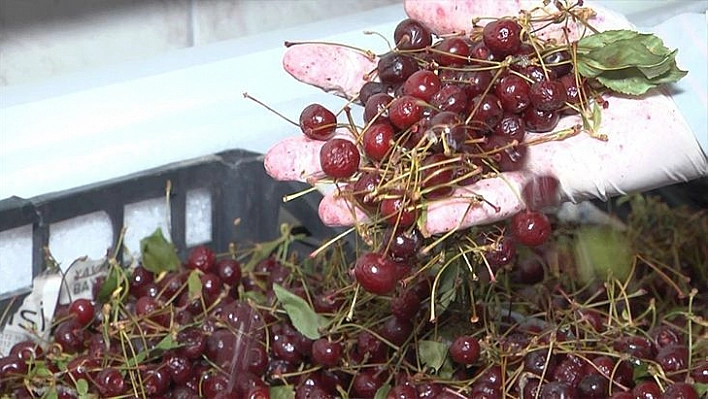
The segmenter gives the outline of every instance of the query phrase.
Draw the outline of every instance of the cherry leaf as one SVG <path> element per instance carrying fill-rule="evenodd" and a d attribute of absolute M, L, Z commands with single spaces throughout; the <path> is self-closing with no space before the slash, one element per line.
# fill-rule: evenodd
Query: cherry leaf
<path fill-rule="evenodd" d="M 653 67 L 659 66 L 671 59 L 670 55 L 660 54 L 655 54 L 648 49 L 644 44 L 630 39 L 615 42 L 610 46 L 595 49 L 579 57 L 584 62 L 594 67 L 605 71 L 614 70 L 619 70 L 631 67 L 641 67 L 649 69 Z"/>
<path fill-rule="evenodd" d="M 295 395 L 292 387 L 288 385 L 281 385 L 279 386 L 273 386 L 269 387 L 269 395 L 270 399 L 294 399 Z"/>
<path fill-rule="evenodd" d="M 329 323 L 328 319 L 316 313 L 304 299 L 290 292 L 278 284 L 273 284 L 274 293 L 288 315 L 294 327 L 306 337 L 313 340 L 320 338 L 320 329 L 326 327 Z"/>
<path fill-rule="evenodd" d="M 172 334 L 168 334 L 153 348 L 144 350 L 136 354 L 126 362 L 126 367 L 135 367 L 145 361 L 148 357 L 153 351 L 159 351 L 164 352 L 176 348 L 180 346 L 179 342 L 176 341 Z"/>
<path fill-rule="evenodd" d="M 83 379 L 78 379 L 75 383 L 76 390 L 79 396 L 85 396 L 89 393 L 88 392 L 89 389 L 87 380 Z"/>
<path fill-rule="evenodd" d="M 200 274 L 197 270 L 192 270 L 188 276 L 187 282 L 188 288 L 189 298 L 193 299 L 201 297 L 203 285 L 201 281 Z"/>
<path fill-rule="evenodd" d="M 117 265 L 114 264 L 110 266 L 110 269 L 106 277 L 97 294 L 97 300 L 100 302 L 108 302 L 119 287 L 121 281 L 125 281 L 124 271 Z"/>
<path fill-rule="evenodd" d="M 706 397 L 707 394 L 708 396 L 708 384 L 702 383 L 694 383 L 693 386 L 697 393 L 698 393 L 698 397 Z"/>
<path fill-rule="evenodd" d="M 596 77 L 599 82 L 606 87 L 616 92 L 628 95 L 632 95 L 636 96 L 644 94 L 648 91 L 659 86 L 660 85 L 649 80 L 637 69 L 634 68 L 629 70 L 615 71 L 607 71 Z"/>
<path fill-rule="evenodd" d="M 152 235 L 144 238 L 140 241 L 140 245 L 142 258 L 142 263 L 144 268 L 156 274 L 166 271 L 175 271 L 180 267 L 181 263 L 179 258 L 172 243 L 166 240 L 159 227 Z"/>
<path fill-rule="evenodd" d="M 604 281 L 611 277 L 624 281 L 630 274 L 633 256 L 630 243 L 625 234 L 611 227 L 601 226 L 583 226 L 576 231 L 574 247 L 574 253 L 579 279 L 584 284 L 595 280 Z"/>
<path fill-rule="evenodd" d="M 454 265 L 447 265 L 444 270 L 440 271 L 440 275 L 435 279 L 433 287 L 433 292 L 436 294 L 430 299 L 435 301 L 434 304 L 435 314 L 442 314 L 447 308 L 456 298 L 456 281 L 460 270 Z"/>
<path fill-rule="evenodd" d="M 609 30 L 599 33 L 583 37 L 578 42 L 579 51 L 584 50 L 601 48 L 613 42 L 635 38 L 639 34 L 634 31 L 623 29 L 618 30 Z"/>
<path fill-rule="evenodd" d="M 636 96 L 644 94 L 648 91 L 662 84 L 676 82 L 685 76 L 686 72 L 678 69 L 675 58 L 678 50 L 672 51 L 666 47 L 661 39 L 652 34 L 643 34 L 628 30 L 611 30 L 587 36 L 579 40 L 577 44 L 577 67 L 578 73 L 585 77 L 594 78 L 604 86 L 619 93 Z"/>
<path fill-rule="evenodd" d="M 383 384 L 377 391 L 374 397 L 374 399 L 386 399 L 388 396 L 388 394 L 391 389 L 392 388 L 390 384 Z"/>
<path fill-rule="evenodd" d="M 422 340 L 418 342 L 418 355 L 422 364 L 433 369 L 436 372 L 442 367 L 447 357 L 448 349 L 446 345 L 440 342 L 428 340 Z"/>
<path fill-rule="evenodd" d="M 670 65 L 668 71 L 650 80 L 655 84 L 665 84 L 674 83 L 678 81 L 682 78 L 686 76 L 688 72 L 680 69 L 678 67 L 675 60 L 673 60 Z"/>
<path fill-rule="evenodd" d="M 597 132 L 599 130 L 602 118 L 602 114 L 600 106 L 595 102 L 593 103 L 592 112 L 592 118 L 593 128 L 592 126 L 593 131 Z"/>

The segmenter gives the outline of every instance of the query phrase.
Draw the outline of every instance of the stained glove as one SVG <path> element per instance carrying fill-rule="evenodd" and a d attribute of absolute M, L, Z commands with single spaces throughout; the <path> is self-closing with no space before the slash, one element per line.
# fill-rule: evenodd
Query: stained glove
<path fill-rule="evenodd" d="M 457 188 L 450 197 L 428 203 L 422 230 L 427 234 L 436 234 L 502 220 L 524 209 L 525 205 L 520 192 L 525 183 L 538 176 L 553 175 L 559 180 L 562 200 L 577 202 L 592 198 L 606 199 L 621 194 L 643 191 L 677 182 L 687 181 L 708 174 L 707 158 L 694 133 L 667 88 L 651 89 L 639 98 L 610 94 L 603 96 L 608 106 L 602 112 L 600 132 L 608 138 L 605 142 L 587 134 L 579 134 L 566 139 L 528 146 L 525 167 L 520 171 L 502 173 L 499 177 L 484 179 L 470 185 Z M 368 73 L 376 68 L 378 60 L 349 47 L 326 44 L 304 44 L 290 47 L 284 55 L 283 66 L 294 78 L 345 98 L 354 98 L 364 83 Z M 406 0 L 403 6 L 408 17 L 421 21 L 437 35 L 468 31 L 473 18 L 479 16 L 514 16 L 522 9 L 531 9 L 539 5 L 538 1 L 426 0 L 420 1 Z M 267 152 L 265 160 L 266 171 L 276 180 L 307 181 L 321 172 L 319 152 L 324 142 L 312 140 L 294 131 L 293 136 L 278 143 Z M 356 219 L 366 219 L 366 214 L 358 210 L 336 189 L 327 191 L 319 207 L 319 214 L 325 224 L 336 226 L 352 225 Z M 637 29 L 621 15 L 586 1 L 597 14 L 588 21 L 598 30 Z M 563 116 L 555 131 L 582 124 L 580 116 Z M 571 40 L 579 38 L 584 28 L 579 24 L 570 23 L 568 33 Z M 545 37 L 562 35 L 561 25 L 544 30 Z M 525 141 L 534 141 L 540 135 L 527 132 Z M 339 131 L 338 136 L 354 140 L 347 131 Z"/>

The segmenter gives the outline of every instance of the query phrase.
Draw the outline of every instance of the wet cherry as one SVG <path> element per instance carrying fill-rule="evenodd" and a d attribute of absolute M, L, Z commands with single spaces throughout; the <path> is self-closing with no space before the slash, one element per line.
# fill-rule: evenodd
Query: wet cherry
<path fill-rule="evenodd" d="M 352 176 L 359 168 L 360 154 L 355 144 L 348 140 L 335 138 L 328 141 L 320 148 L 320 164 L 324 173 L 328 176 L 334 178 L 347 178 Z"/>

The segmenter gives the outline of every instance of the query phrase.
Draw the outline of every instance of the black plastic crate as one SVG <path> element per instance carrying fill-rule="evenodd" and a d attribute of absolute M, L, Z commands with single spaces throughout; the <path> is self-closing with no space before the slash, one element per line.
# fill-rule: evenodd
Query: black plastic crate
<path fill-rule="evenodd" d="M 195 159 L 171 164 L 123 177 L 29 199 L 14 197 L 0 201 L 0 232 L 32 224 L 32 275 L 36 277 L 44 268 L 44 248 L 49 245 L 50 225 L 101 210 L 109 216 L 114 237 L 118 237 L 123 228 L 125 206 L 147 200 L 165 198 L 167 184 L 170 183 L 170 237 L 182 258 L 190 249 L 186 244 L 186 195 L 192 190 L 207 190 L 211 199 L 211 242 L 203 243 L 220 252 L 227 251 L 230 243 L 251 243 L 276 239 L 280 234 L 280 225 L 284 222 L 291 224 L 296 232 L 308 234 L 311 247 L 302 243 L 295 250 L 310 251 L 323 241 L 339 232 L 322 224 L 317 213 L 317 205 L 321 197 L 318 193 L 311 193 L 286 203 L 281 200 L 284 195 L 294 193 L 309 187 L 301 183 L 277 182 L 265 173 L 261 155 L 243 150 L 231 150 Z M 9 294 L 0 289 L 0 316 L 6 308 L 11 297 L 29 293 L 32 287 L 27 287 Z M 241 221 L 237 227 L 233 224 L 237 217 Z M 14 301 L 17 306 L 22 301 Z"/>

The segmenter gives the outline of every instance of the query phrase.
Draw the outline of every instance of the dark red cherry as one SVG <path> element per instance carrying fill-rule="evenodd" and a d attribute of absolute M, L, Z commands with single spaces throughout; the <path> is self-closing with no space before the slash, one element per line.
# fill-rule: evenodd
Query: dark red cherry
<path fill-rule="evenodd" d="M 395 230 L 392 228 L 388 228 L 385 233 L 382 246 L 382 250 L 387 250 L 389 255 L 396 261 L 403 261 L 415 258 L 418 252 L 422 247 L 423 241 L 423 237 L 418 229 L 414 229 L 410 231 L 402 229 Z"/>
<path fill-rule="evenodd" d="M 186 267 L 192 269 L 198 269 L 204 272 L 210 272 L 213 268 L 216 262 L 216 256 L 213 250 L 206 246 L 201 245 L 194 248 L 189 252 L 188 257 L 186 263 Z"/>
<path fill-rule="evenodd" d="M 360 161 L 360 154 L 355 144 L 348 140 L 335 138 L 326 142 L 320 149 L 320 164 L 324 173 L 328 176 L 334 178 L 347 178 L 352 176 L 358 170 Z"/>
<path fill-rule="evenodd" d="M 441 82 L 437 74 L 429 70 L 419 70 L 414 73 L 404 82 L 402 87 L 403 93 L 420 99 L 428 102 L 441 88 Z"/>
<path fill-rule="evenodd" d="M 482 37 L 485 45 L 497 56 L 505 56 L 513 53 L 517 51 L 521 45 L 521 26 L 515 21 L 511 19 L 500 19 L 489 23 L 484 27 Z"/>
<path fill-rule="evenodd" d="M 371 125 L 364 131 L 362 139 L 363 147 L 365 155 L 370 159 L 376 161 L 381 161 L 388 155 L 394 143 L 394 135 L 395 133 L 393 128 L 388 122 L 384 122 L 380 123 L 375 123 Z"/>
<path fill-rule="evenodd" d="M 560 119 L 560 114 L 556 111 L 548 111 L 540 110 L 531 105 L 522 113 L 522 117 L 525 122 L 527 132 L 541 133 L 550 132 L 557 126 Z"/>
<path fill-rule="evenodd" d="M 394 98 L 385 92 L 375 94 L 370 97 L 365 104 L 363 116 L 365 122 L 369 122 L 376 118 L 376 122 L 387 122 L 389 115 L 389 107 Z"/>
<path fill-rule="evenodd" d="M 448 111 L 459 114 L 465 111 L 468 107 L 468 99 L 466 91 L 458 85 L 450 84 L 445 85 L 430 98 L 430 104 L 434 107 L 441 111 Z"/>
<path fill-rule="evenodd" d="M 560 109 L 565 104 L 566 98 L 566 88 L 559 80 L 544 80 L 543 81 L 534 83 L 531 87 L 529 94 L 530 101 L 536 109 L 544 111 L 552 111 Z"/>
<path fill-rule="evenodd" d="M 452 193 L 453 187 L 449 184 L 455 174 L 454 163 L 451 163 L 448 157 L 443 154 L 434 154 L 424 159 L 421 165 L 421 187 L 429 190 L 424 190 L 424 197 L 431 199 L 436 199 L 448 196 Z"/>
<path fill-rule="evenodd" d="M 653 380 L 646 380 L 639 383 L 632 389 L 632 393 L 635 399 L 659 399 L 663 396 L 660 388 L 657 383 Z"/>
<path fill-rule="evenodd" d="M 394 40 L 399 50 L 418 50 L 426 48 L 432 44 L 432 35 L 430 31 L 422 22 L 412 19 L 405 19 L 399 23 L 394 30 Z"/>
<path fill-rule="evenodd" d="M 470 125 L 479 130 L 485 132 L 492 132 L 503 116 L 503 110 L 499 100 L 494 94 L 488 94 L 483 96 L 481 95 L 473 98 L 469 107 L 469 111 L 471 115 L 470 121 Z"/>
<path fill-rule="evenodd" d="M 360 175 L 357 181 L 351 186 L 352 194 L 358 205 L 364 209 L 372 212 L 376 210 L 378 206 L 378 203 L 374 201 L 373 195 L 378 188 L 381 180 L 381 177 L 377 172 L 367 171 Z"/>
<path fill-rule="evenodd" d="M 496 84 L 494 89 L 496 95 L 499 99 L 505 111 L 513 113 L 519 113 L 528 107 L 531 103 L 530 96 L 531 87 L 526 79 L 514 74 L 508 74 L 500 79 Z"/>
<path fill-rule="evenodd" d="M 470 50 L 468 44 L 463 38 L 455 36 L 445 38 L 436 44 L 435 49 L 434 57 L 438 64 L 444 66 L 465 64 L 469 55 Z"/>
<path fill-rule="evenodd" d="M 367 291 L 376 294 L 383 295 L 393 291 L 398 282 L 397 275 L 397 267 L 394 261 L 387 256 L 379 253 L 369 252 L 359 256 L 354 267 L 354 272 L 357 282 Z"/>
<path fill-rule="evenodd" d="M 330 340 L 326 338 L 321 338 L 314 341 L 312 345 L 311 355 L 314 362 L 325 367 L 332 367 L 337 365 L 341 361 L 343 352 L 343 345 L 339 342 Z"/>
<path fill-rule="evenodd" d="M 389 110 L 389 118 L 392 124 L 398 128 L 405 130 L 412 126 L 423 117 L 423 115 L 425 108 L 423 102 L 418 98 L 408 95 L 404 95 L 395 99 L 391 102 Z"/>
<path fill-rule="evenodd" d="M 510 231 L 517 241 L 528 246 L 537 246 L 542 244 L 547 240 L 551 233 L 551 225 L 547 216 L 543 213 L 531 211 L 522 211 L 513 216 L 510 223 Z"/>
<path fill-rule="evenodd" d="M 683 382 L 675 382 L 667 386 L 661 398 L 664 399 L 699 399 L 699 395 L 693 385 Z"/>
<path fill-rule="evenodd" d="M 453 342 L 449 349 L 450 358 L 457 363 L 467 365 L 476 363 L 479 359 L 481 349 L 477 338 L 470 336 L 458 336 Z"/>
<path fill-rule="evenodd" d="M 301 113 L 299 119 L 299 124 L 302 131 L 306 136 L 314 140 L 326 141 L 332 137 L 335 133 L 337 123 L 336 116 L 330 111 L 320 104 L 309 104 Z"/>
<path fill-rule="evenodd" d="M 392 52 L 387 54 L 380 58 L 377 66 L 377 70 L 379 78 L 383 83 L 391 85 L 400 84 L 404 82 L 407 78 L 419 69 L 419 67 L 415 59 L 411 56 L 399 53 Z"/>
<path fill-rule="evenodd" d="M 418 212 L 416 208 L 412 207 L 410 203 L 410 199 L 401 194 L 393 194 L 392 198 L 386 198 L 381 201 L 379 210 L 381 215 L 385 222 L 392 226 L 396 226 L 399 228 L 403 228 L 411 226 L 415 223 L 418 216 Z"/>

